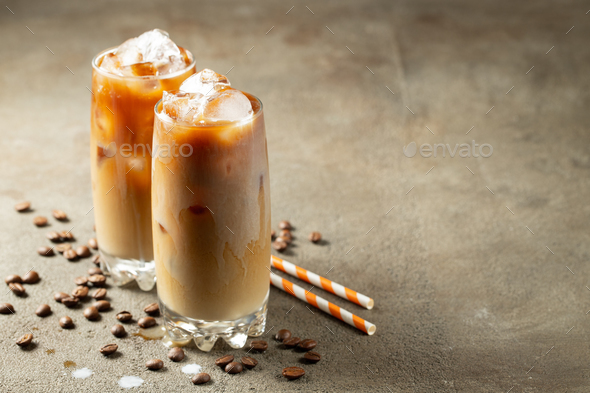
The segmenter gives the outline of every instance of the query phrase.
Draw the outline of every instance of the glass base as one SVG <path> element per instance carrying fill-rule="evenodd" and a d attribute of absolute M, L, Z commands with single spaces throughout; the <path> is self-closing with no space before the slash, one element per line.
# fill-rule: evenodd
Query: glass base
<path fill-rule="evenodd" d="M 264 333 L 266 322 L 268 293 L 260 309 L 248 315 L 236 320 L 230 321 L 206 321 L 184 317 L 167 308 L 165 304 L 160 300 L 160 308 L 163 314 L 166 330 L 172 341 L 181 341 L 193 339 L 197 347 L 201 350 L 206 352 L 210 352 L 218 338 L 222 338 L 226 342 L 234 349 L 244 348 L 248 337 L 259 337 Z"/>
<path fill-rule="evenodd" d="M 155 266 L 155 262 L 153 261 L 146 262 L 132 259 L 124 259 L 113 256 L 101 250 L 100 252 L 101 258 L 101 269 L 109 273 L 111 278 L 116 286 L 123 286 L 135 280 L 142 291 L 150 291 L 154 286 L 156 281 Z"/>

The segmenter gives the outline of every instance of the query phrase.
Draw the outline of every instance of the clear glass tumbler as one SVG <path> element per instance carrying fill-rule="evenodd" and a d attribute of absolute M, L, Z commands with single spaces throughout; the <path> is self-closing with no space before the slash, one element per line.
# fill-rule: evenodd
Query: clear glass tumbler
<path fill-rule="evenodd" d="M 253 115 L 245 120 L 217 125 L 206 124 L 196 125 L 175 121 L 163 114 L 161 101 L 155 108 L 154 145 L 159 151 L 153 156 L 152 203 L 153 237 L 159 300 L 168 333 L 173 340 L 183 341 L 192 338 L 201 350 L 210 351 L 218 338 L 222 338 L 233 348 L 244 347 L 248 336 L 259 336 L 264 332 L 269 289 L 271 232 L 268 160 L 262 104 L 256 97 L 244 93 L 252 103 Z"/>
<path fill-rule="evenodd" d="M 193 61 L 187 68 L 175 73 L 159 76 L 121 76 L 110 73 L 99 67 L 103 57 L 117 49 L 112 48 L 99 53 L 93 60 L 90 149 L 93 200 L 96 229 L 103 269 L 109 272 L 115 284 L 119 286 L 136 280 L 141 289 L 147 291 L 152 289 L 155 283 L 155 271 L 152 241 L 151 218 L 151 162 L 154 115 L 153 109 L 165 90 L 177 89 L 186 78 L 195 73 L 195 64 L 192 54 L 188 54 Z"/>

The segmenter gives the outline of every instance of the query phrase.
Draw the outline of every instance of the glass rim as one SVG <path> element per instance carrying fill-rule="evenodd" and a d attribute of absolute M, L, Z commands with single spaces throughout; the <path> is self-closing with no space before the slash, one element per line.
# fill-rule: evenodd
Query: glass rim
<path fill-rule="evenodd" d="M 259 110 L 250 117 L 242 120 L 231 122 L 227 122 L 220 124 L 197 124 L 189 123 L 185 121 L 179 121 L 172 118 L 167 115 L 162 114 L 162 109 L 158 109 L 161 105 L 163 109 L 163 97 L 155 104 L 154 109 L 155 118 L 156 117 L 163 121 L 170 123 L 174 123 L 180 125 L 184 127 L 203 128 L 211 128 L 232 126 L 236 126 L 244 124 L 253 121 L 259 117 L 263 112 L 263 104 L 261 100 L 256 96 L 247 92 L 246 94 L 256 99 L 260 106 Z M 179 90 L 170 90 L 173 91 L 181 91 Z"/>
<path fill-rule="evenodd" d="M 183 74 L 187 71 L 196 66 L 196 60 L 194 56 L 191 52 L 186 49 L 185 50 L 189 55 L 192 59 L 191 63 L 186 67 L 181 70 L 172 73 L 161 75 L 133 76 L 124 76 L 115 74 L 108 71 L 100 68 L 97 64 L 98 59 L 103 58 L 106 54 L 114 52 L 119 47 L 117 46 L 103 50 L 93 57 L 91 64 L 92 64 L 93 69 L 103 75 L 110 77 L 123 79 L 140 80 L 159 80 L 177 77 Z"/>

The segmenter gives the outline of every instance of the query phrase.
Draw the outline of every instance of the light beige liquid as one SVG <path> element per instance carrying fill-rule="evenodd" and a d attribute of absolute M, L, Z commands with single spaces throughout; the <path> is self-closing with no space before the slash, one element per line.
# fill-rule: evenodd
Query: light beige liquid
<path fill-rule="evenodd" d="M 255 113 L 247 121 L 219 124 L 190 125 L 167 120 L 163 115 L 156 115 L 154 130 L 154 144 L 180 147 L 177 157 L 162 157 L 158 154 L 154 154 L 152 198 L 153 233 L 158 295 L 167 308 L 185 317 L 208 321 L 231 321 L 255 312 L 263 305 L 269 290 L 270 258 L 270 200 L 268 166 L 265 130 L 261 104 L 255 97 L 248 95 Z M 182 157 L 180 153 L 188 154 L 189 146 L 193 149 L 189 157 Z"/>

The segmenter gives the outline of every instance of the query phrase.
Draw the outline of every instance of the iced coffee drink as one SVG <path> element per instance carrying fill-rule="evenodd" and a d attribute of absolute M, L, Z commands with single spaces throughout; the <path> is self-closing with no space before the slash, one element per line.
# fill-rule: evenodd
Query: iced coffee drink
<path fill-rule="evenodd" d="M 187 79 L 180 87 L 180 91 L 165 92 L 162 101 L 157 105 L 154 132 L 154 146 L 159 149 L 153 158 L 152 212 L 154 248 L 159 298 L 169 335 L 175 340 L 193 338 L 200 350 L 209 351 L 220 336 L 234 348 L 243 348 L 248 335 L 258 337 L 264 330 L 269 284 L 270 248 L 271 244 L 269 179 L 265 129 L 261 102 L 256 97 L 232 88 L 226 77 L 206 69 Z"/>
<path fill-rule="evenodd" d="M 159 30 L 153 30 L 125 42 L 118 47 L 104 51 L 93 59 L 91 118 L 91 167 L 94 214 L 98 241 L 102 258 L 103 268 L 110 272 L 114 282 L 120 286 L 136 279 L 142 290 L 150 290 L 155 284 L 155 274 L 151 227 L 151 158 L 154 116 L 153 109 L 165 90 L 177 89 L 186 78 L 195 73 L 195 64 L 191 54 L 171 41 L 166 32 Z"/>

